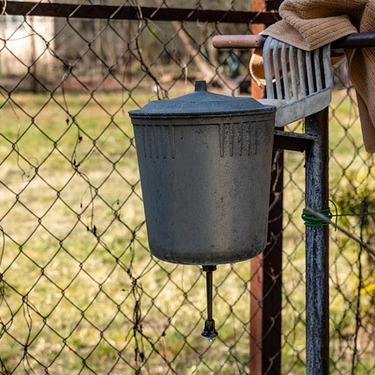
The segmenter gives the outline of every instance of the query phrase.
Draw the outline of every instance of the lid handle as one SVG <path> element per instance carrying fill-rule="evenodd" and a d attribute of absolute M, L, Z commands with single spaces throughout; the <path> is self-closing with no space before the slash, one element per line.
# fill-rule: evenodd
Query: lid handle
<path fill-rule="evenodd" d="M 207 91 L 207 88 L 206 81 L 202 80 L 197 80 L 199 81 L 195 81 L 195 92 Z"/>

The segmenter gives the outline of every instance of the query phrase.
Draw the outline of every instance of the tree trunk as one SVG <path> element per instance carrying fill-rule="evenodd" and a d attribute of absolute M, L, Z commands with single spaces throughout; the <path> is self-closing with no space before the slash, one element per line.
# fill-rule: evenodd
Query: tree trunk
<path fill-rule="evenodd" d="M 204 79 L 209 82 L 219 75 L 214 68 L 203 58 L 199 51 L 194 45 L 190 39 L 188 35 L 184 30 L 181 24 L 177 21 L 171 21 L 172 25 L 180 39 L 184 45 L 186 51 L 191 57 L 202 74 Z"/>

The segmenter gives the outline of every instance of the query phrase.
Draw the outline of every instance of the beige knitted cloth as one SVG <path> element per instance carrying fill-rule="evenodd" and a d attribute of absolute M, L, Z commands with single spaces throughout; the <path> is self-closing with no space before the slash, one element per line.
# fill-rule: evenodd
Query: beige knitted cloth
<path fill-rule="evenodd" d="M 277 39 L 305 50 L 313 50 L 347 35 L 359 32 L 375 32 L 375 0 L 285 0 L 280 7 L 280 14 L 283 19 L 262 32 L 262 35 L 269 35 Z M 369 152 L 375 153 L 375 47 L 347 51 L 350 77 L 353 84 L 356 89 L 363 136 L 365 148 Z M 262 65 L 262 60 L 260 54 L 254 54 L 250 63 L 250 71 L 256 81 L 261 82 L 264 75 Z"/>

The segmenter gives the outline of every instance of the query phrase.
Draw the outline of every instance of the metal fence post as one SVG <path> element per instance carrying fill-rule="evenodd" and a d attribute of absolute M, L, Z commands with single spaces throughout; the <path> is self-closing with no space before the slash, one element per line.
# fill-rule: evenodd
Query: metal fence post
<path fill-rule="evenodd" d="M 306 226 L 306 356 L 306 374 L 311 375 L 323 375 L 328 374 L 329 368 L 329 287 L 328 264 L 329 238 L 329 226 Z M 306 186 L 305 201 L 307 206 L 314 210 L 328 209 L 328 108 L 320 112 L 306 118 L 305 124 L 306 128 L 306 134 L 316 139 L 306 153 Z"/>

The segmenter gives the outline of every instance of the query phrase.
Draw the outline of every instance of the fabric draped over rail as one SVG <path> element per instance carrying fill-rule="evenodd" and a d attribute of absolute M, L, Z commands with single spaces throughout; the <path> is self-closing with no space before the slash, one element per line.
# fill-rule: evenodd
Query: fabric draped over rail
<path fill-rule="evenodd" d="M 343 0 L 339 1 L 325 0 L 285 0 L 279 10 L 282 20 L 274 24 L 260 34 L 269 36 L 304 50 L 313 50 L 350 34 L 375 32 L 375 0 Z M 350 78 L 356 91 L 364 143 L 367 152 L 375 153 L 375 48 L 360 48 L 345 51 L 348 61 Z M 263 83 L 264 77 L 262 59 L 259 51 L 253 55 L 250 64 L 250 71 L 252 75 L 259 84 Z"/>

